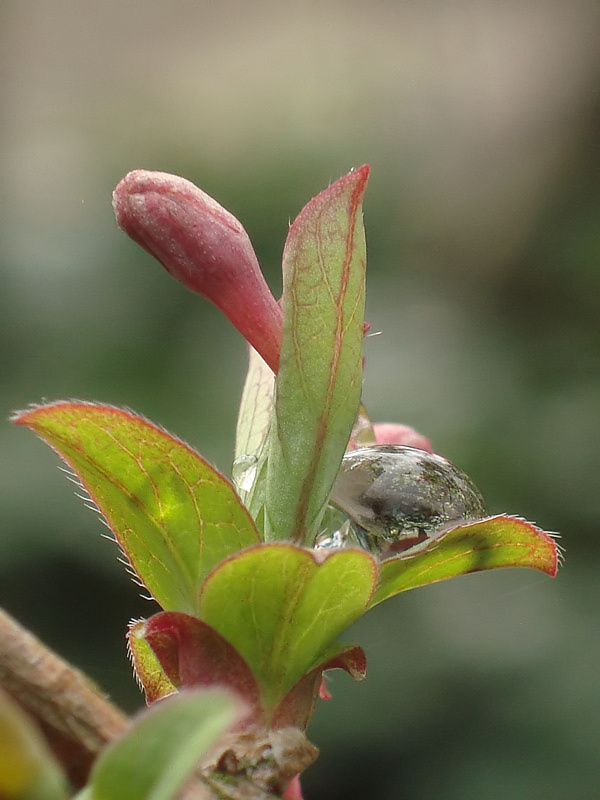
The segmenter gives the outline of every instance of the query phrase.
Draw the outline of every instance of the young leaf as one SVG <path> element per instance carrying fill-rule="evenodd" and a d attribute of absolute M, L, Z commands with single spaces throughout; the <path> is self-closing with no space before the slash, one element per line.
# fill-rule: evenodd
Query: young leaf
<path fill-rule="evenodd" d="M 270 433 L 266 501 L 265 536 L 268 540 L 291 540 L 310 544 L 315 536 L 355 420 L 360 402 L 366 255 L 361 203 L 369 173 L 369 166 L 364 166 L 339 180 L 307 204 L 290 228 L 283 255 L 283 299 L 284 329 L 276 387 L 275 420 Z"/>
<path fill-rule="evenodd" d="M 160 669 L 172 686 L 179 689 L 221 686 L 232 690 L 246 701 L 249 709 L 259 708 L 259 689 L 249 667 L 234 647 L 210 626 L 194 617 L 180 612 L 161 612 L 134 626 L 129 633 L 130 647 L 134 653 L 142 644 L 149 648 L 155 658 Z"/>
<path fill-rule="evenodd" d="M 267 470 L 267 439 L 272 413 L 275 376 L 272 371 L 255 350 L 249 347 L 249 364 L 238 416 L 233 474 L 240 496 L 249 510 L 259 529 L 262 533 L 264 516 L 263 511 Z"/>
<path fill-rule="evenodd" d="M 377 575 L 374 560 L 364 551 L 351 549 L 330 554 L 319 564 L 314 552 L 289 544 L 282 543 L 254 547 L 224 561 L 211 573 L 203 587 L 200 599 L 200 614 L 202 619 L 222 634 L 243 656 L 261 686 L 266 707 L 273 707 L 307 671 L 333 655 L 331 645 L 338 635 L 361 615 L 369 603 Z"/>
<path fill-rule="evenodd" d="M 519 518 L 508 516 L 497 516 L 458 526 L 439 538 L 429 541 L 420 552 L 384 561 L 380 567 L 380 582 L 371 604 L 375 605 L 400 592 L 463 574 L 501 567 L 529 567 L 537 569 L 553 577 L 557 571 L 559 555 L 556 543 L 551 536 L 532 524 Z"/>
<path fill-rule="evenodd" d="M 49 750 L 40 732 L 34 725 L 31 720 L 8 694 L 0 690 L 0 799 L 5 800 L 67 800 L 67 782 L 58 764 Z"/>
<path fill-rule="evenodd" d="M 319 684 L 321 688 L 320 695 L 322 699 L 331 699 L 324 682 L 323 672 L 339 668 L 344 670 L 358 682 L 366 677 L 366 658 L 363 650 L 357 645 L 342 645 L 338 643 L 331 648 L 331 655 L 305 675 L 286 695 L 274 711 L 271 721 L 272 728 L 286 727 L 290 725 L 303 728 L 307 726 L 313 712 Z"/>
<path fill-rule="evenodd" d="M 63 402 L 34 408 L 15 416 L 14 421 L 29 427 L 55 449 L 77 475 L 84 488 L 104 517 L 140 580 L 164 609 L 195 613 L 199 588 L 205 575 L 226 556 L 258 542 L 259 537 L 252 520 L 230 484 L 191 448 L 148 421 L 127 411 L 85 403 Z"/>
<path fill-rule="evenodd" d="M 222 734 L 241 718 L 243 706 L 240 701 L 230 693 L 223 690 L 200 691 L 183 692 L 161 701 L 139 715 L 125 735 L 106 750 L 95 765 L 91 777 L 91 800 L 173 800 L 185 780 L 192 772 L 200 759 Z"/>
<path fill-rule="evenodd" d="M 237 423 L 235 451 L 235 458 L 248 455 L 255 456 L 260 452 L 267 436 L 273 403 L 273 398 L 275 375 L 258 353 L 253 348 L 249 346 L 249 360 L 248 369 L 241 400 Z"/>

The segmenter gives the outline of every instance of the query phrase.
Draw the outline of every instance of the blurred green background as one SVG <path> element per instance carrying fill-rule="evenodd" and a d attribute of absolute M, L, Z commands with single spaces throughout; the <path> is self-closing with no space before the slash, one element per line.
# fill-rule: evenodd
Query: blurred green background
<path fill-rule="evenodd" d="M 369 615 L 345 637 L 365 646 L 370 677 L 360 686 L 338 673 L 329 681 L 334 700 L 320 705 L 310 732 L 323 754 L 305 776 L 307 800 L 443 800 L 597 798 L 600 794 L 600 618 L 598 510 L 600 374 L 600 134 L 600 8 L 596 0 L 486 0 L 263 2 L 188 0 L 82 3 L 75 0 L 4 0 L 0 6 L 0 199 L 0 405 L 3 417 L 31 402 L 73 397 L 130 406 L 185 438 L 222 470 L 229 471 L 237 406 L 245 371 L 245 346 L 217 311 L 179 285 L 115 228 L 110 204 L 112 187 L 131 168 L 147 168 L 182 173 L 203 187 L 244 222 L 275 293 L 280 289 L 279 263 L 288 223 L 308 199 L 350 168 L 368 161 L 373 170 L 365 204 L 369 256 L 368 319 L 380 336 L 367 339 L 364 399 L 373 419 L 407 422 L 430 436 L 437 450 L 462 466 L 480 486 L 492 511 L 517 513 L 563 535 L 567 562 L 556 581 L 526 570 L 469 576 L 397 597 Z M 125 655 L 124 635 L 128 619 L 153 613 L 116 560 L 115 547 L 101 538 L 103 528 L 73 495 L 51 452 L 27 431 L 0 425 L 0 604 L 94 678 L 127 710 L 142 704 Z"/>

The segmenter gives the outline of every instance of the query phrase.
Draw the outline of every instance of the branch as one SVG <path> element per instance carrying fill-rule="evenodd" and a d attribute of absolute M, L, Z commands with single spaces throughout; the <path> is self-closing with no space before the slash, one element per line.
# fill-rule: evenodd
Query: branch
<path fill-rule="evenodd" d="M 105 746 L 124 731 L 127 725 L 127 717 L 107 700 L 93 683 L 80 672 L 65 662 L 45 646 L 32 634 L 23 628 L 0 608 L 0 684 L 40 726 L 50 746 L 65 769 L 73 785 L 78 788 L 84 785 L 93 763 Z"/>

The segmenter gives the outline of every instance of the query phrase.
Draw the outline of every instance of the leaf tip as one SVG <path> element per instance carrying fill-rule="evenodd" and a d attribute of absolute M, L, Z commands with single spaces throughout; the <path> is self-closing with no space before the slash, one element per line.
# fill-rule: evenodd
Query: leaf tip
<path fill-rule="evenodd" d="M 31 416 L 40 406 L 38 405 L 31 405 L 26 408 L 14 411 L 9 417 L 9 421 L 13 424 L 18 425 L 29 425 L 29 420 Z"/>
<path fill-rule="evenodd" d="M 362 201 L 363 196 L 366 188 L 370 173 L 370 165 L 366 164 L 352 170 L 332 184 L 325 192 L 336 190 L 344 192 L 350 189 L 351 206 L 358 207 Z"/>
<path fill-rule="evenodd" d="M 517 515 L 499 515 L 491 519 L 507 520 L 520 527 L 523 531 L 528 530 L 532 535 L 531 552 L 532 563 L 526 566 L 531 566 L 546 574 L 550 577 L 556 577 L 559 568 L 564 562 L 564 548 L 560 546 L 556 540 L 561 537 L 559 533 L 546 531 L 535 524 Z M 537 540 L 541 546 L 537 549 L 533 543 Z"/>
<path fill-rule="evenodd" d="M 565 558 L 565 549 L 556 540 L 561 537 L 559 533 L 555 532 L 540 531 L 542 536 L 548 541 L 551 546 L 554 555 L 554 559 L 550 562 L 549 567 L 545 572 L 552 578 L 556 577 L 559 568 L 564 566 Z"/>
<path fill-rule="evenodd" d="M 365 164 L 353 170 L 349 173 L 348 177 L 352 176 L 355 178 L 357 185 L 364 190 L 365 187 L 371 172 L 371 168 L 369 164 Z"/>
<path fill-rule="evenodd" d="M 37 417 L 42 416 L 47 412 L 50 413 L 59 409 L 72 409 L 84 407 L 93 407 L 98 404 L 89 401 L 73 400 L 57 400 L 49 402 L 32 403 L 24 409 L 14 411 L 9 418 L 9 421 L 17 425 L 23 425 L 35 430 L 35 422 Z"/>

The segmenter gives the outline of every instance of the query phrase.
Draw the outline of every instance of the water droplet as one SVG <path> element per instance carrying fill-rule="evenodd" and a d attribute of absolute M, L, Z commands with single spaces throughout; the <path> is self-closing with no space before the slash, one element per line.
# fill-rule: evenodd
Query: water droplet
<path fill-rule="evenodd" d="M 350 522 L 347 518 L 340 528 L 335 530 L 325 530 L 316 538 L 314 545 L 314 549 L 341 549 L 350 546 L 348 540 L 350 533 Z"/>
<path fill-rule="evenodd" d="M 452 524 L 484 517 L 486 513 L 484 502 L 478 490 L 467 475 L 453 464 L 440 456 L 405 446 L 382 445 L 361 448 L 346 453 L 330 501 L 350 518 L 353 531 L 362 547 L 383 558 L 397 554 L 439 535 Z"/>
<path fill-rule="evenodd" d="M 349 547 L 362 547 L 361 543 L 359 542 L 346 514 L 339 509 L 331 505 L 328 505 L 321 524 L 321 530 L 314 543 L 314 548 L 319 550 L 328 549 L 341 549 Z"/>
<path fill-rule="evenodd" d="M 232 479 L 235 486 L 240 494 L 249 492 L 253 484 L 256 477 L 258 460 L 255 455 L 242 455 L 235 459 L 232 465 Z"/>

